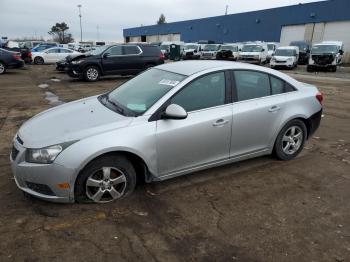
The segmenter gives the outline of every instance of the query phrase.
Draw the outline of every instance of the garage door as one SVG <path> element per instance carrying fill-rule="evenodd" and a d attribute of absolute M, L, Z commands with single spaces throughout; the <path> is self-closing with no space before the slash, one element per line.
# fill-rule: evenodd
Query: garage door
<path fill-rule="evenodd" d="M 350 21 L 344 21 L 342 22 L 334 22 L 326 23 L 325 26 L 323 40 L 326 41 L 342 41 L 344 45 L 344 51 L 345 53 L 344 58 L 344 62 L 349 63 L 350 61 Z"/>
<path fill-rule="evenodd" d="M 293 41 L 304 40 L 305 30 L 305 25 L 303 24 L 304 25 L 299 25 L 283 26 L 281 30 L 281 36 L 280 41 L 281 45 L 288 45 Z"/>

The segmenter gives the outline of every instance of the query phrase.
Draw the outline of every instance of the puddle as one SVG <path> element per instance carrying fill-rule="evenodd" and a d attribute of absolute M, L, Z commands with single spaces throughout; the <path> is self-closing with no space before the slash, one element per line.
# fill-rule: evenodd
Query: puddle
<path fill-rule="evenodd" d="M 45 94 L 45 99 L 48 100 L 50 105 L 59 105 L 64 103 L 63 101 L 59 100 L 59 97 L 53 93 L 48 91 L 46 91 Z"/>
<path fill-rule="evenodd" d="M 38 87 L 44 89 L 49 87 L 49 85 L 44 83 L 45 84 L 39 84 Z"/>

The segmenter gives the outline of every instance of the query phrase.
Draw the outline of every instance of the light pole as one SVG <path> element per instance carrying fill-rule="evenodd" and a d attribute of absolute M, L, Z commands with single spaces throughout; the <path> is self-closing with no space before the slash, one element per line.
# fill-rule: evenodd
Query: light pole
<path fill-rule="evenodd" d="M 76 6 L 79 8 L 79 12 L 80 24 L 80 40 L 81 38 L 80 42 L 82 42 L 82 25 L 81 20 L 82 16 L 81 13 L 81 9 L 82 5 L 80 4 Z"/>

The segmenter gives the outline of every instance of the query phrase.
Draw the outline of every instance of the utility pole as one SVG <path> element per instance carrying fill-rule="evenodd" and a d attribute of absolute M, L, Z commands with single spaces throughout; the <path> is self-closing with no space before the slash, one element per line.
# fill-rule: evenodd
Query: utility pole
<path fill-rule="evenodd" d="M 81 13 L 81 9 L 82 5 L 80 3 L 77 7 L 79 8 L 79 12 L 80 24 L 80 42 L 82 42 L 82 24 L 81 20 L 82 16 Z"/>
<path fill-rule="evenodd" d="M 228 7 L 230 6 L 226 5 L 226 8 L 225 15 L 229 14 L 228 13 Z"/>

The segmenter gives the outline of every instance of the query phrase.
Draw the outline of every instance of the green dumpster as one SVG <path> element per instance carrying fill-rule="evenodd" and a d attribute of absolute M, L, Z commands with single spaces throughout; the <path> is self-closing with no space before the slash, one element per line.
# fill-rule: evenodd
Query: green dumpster
<path fill-rule="evenodd" d="M 180 45 L 175 44 L 171 44 L 170 47 L 169 59 L 172 60 L 176 61 L 180 60 L 181 56 L 181 54 Z"/>

